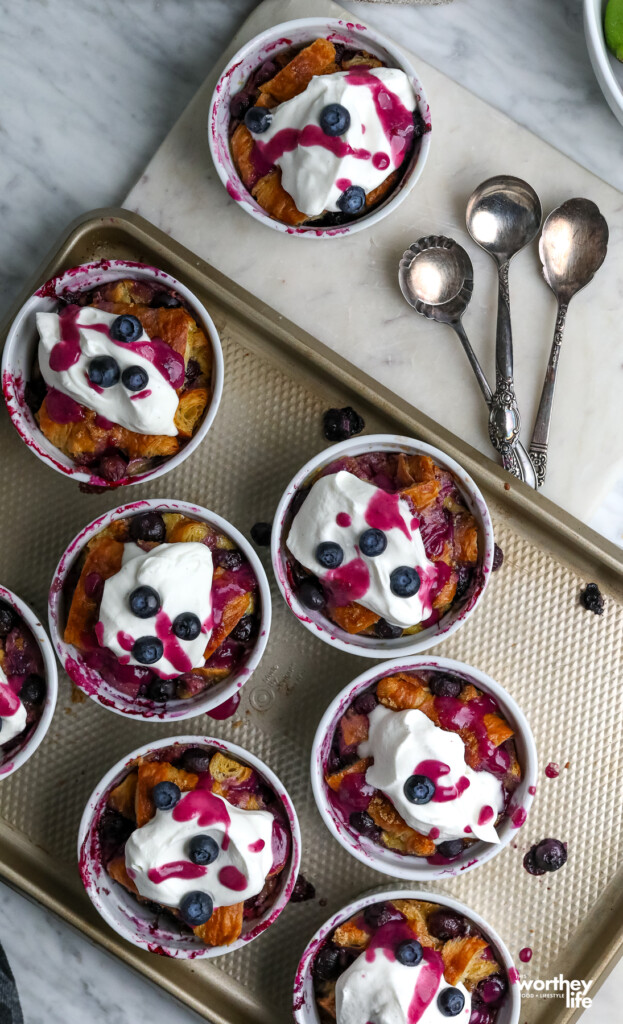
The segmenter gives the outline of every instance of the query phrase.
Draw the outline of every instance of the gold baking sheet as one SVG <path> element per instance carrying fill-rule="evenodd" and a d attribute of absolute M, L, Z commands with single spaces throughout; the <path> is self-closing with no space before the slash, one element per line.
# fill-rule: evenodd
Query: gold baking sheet
<path fill-rule="evenodd" d="M 502 934 L 525 977 L 547 979 L 561 973 L 571 978 L 600 980 L 615 962 L 623 941 L 623 826 L 619 780 L 623 773 L 623 738 L 620 687 L 623 649 L 623 565 L 619 550 L 382 387 L 135 214 L 121 210 L 99 210 L 78 221 L 17 302 L 16 309 L 39 283 L 66 266 L 112 256 L 151 262 L 182 280 L 206 303 L 223 341 L 226 372 L 222 405 L 206 441 L 180 468 L 150 485 L 88 496 L 28 453 L 3 410 L 0 422 L 3 480 L 0 496 L 0 579 L 45 616 L 48 585 L 59 556 L 80 528 L 102 511 L 138 497 L 183 498 L 219 512 L 245 533 L 256 520 L 269 520 L 287 482 L 302 463 L 326 444 L 320 430 L 321 414 L 328 406 L 352 404 L 365 416 L 367 432 L 385 431 L 415 436 L 442 448 L 465 466 L 485 493 L 505 559 L 476 615 L 434 651 L 475 664 L 506 686 L 526 713 L 536 736 L 541 769 L 537 796 L 526 826 L 497 858 L 462 877 L 428 887 L 453 894 L 483 915 Z M 371 887 L 391 884 L 391 880 L 354 860 L 331 838 L 316 811 L 309 782 L 309 748 L 319 717 L 335 693 L 368 665 L 361 659 L 332 649 L 306 631 L 289 612 L 273 584 L 274 626 L 263 661 L 245 688 L 237 714 L 225 723 L 206 718 L 159 726 L 121 718 L 75 693 L 62 673 L 58 706 L 49 734 L 29 763 L 0 785 L 0 876 L 54 911 L 216 1024 L 272 1024 L 290 1020 L 291 985 L 298 958 L 312 932 L 342 904 Z M 246 948 L 209 963 L 172 961 L 141 951 L 119 939 L 98 916 L 81 888 L 76 861 L 76 834 L 83 806 L 94 784 L 119 757 L 153 737 L 197 731 L 230 738 L 266 760 L 287 785 L 300 817 L 303 836 L 302 872 L 317 887 L 314 901 L 289 906 L 272 928 Z M 524 871 L 521 858 L 530 845 L 548 835 L 568 841 L 569 863 L 557 873 L 535 879 Z M 580 1015 L 555 998 L 525 998 L 521 1024 L 569 1024 Z M 588 580 L 598 581 L 606 596 L 606 613 L 598 618 L 578 606 L 579 589 Z M 561 777 L 549 781 L 542 771 L 550 760 L 561 764 Z M 527 945 L 535 951 L 530 965 L 519 965 L 516 954 Z M 271 579 L 268 552 L 261 553 Z"/>

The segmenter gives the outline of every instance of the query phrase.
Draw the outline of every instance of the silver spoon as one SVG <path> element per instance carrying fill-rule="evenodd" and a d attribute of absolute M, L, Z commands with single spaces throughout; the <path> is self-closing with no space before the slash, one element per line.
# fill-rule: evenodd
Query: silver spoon
<path fill-rule="evenodd" d="M 511 464 L 511 472 L 519 476 L 519 467 L 513 453 L 518 441 L 521 423 L 513 382 L 513 357 L 508 275 L 510 259 L 535 238 L 540 227 L 542 214 L 539 198 L 531 186 L 520 178 L 503 175 L 488 179 L 476 188 L 468 202 L 466 216 L 467 227 L 474 241 L 493 257 L 497 265 L 499 286 L 496 340 L 496 385 L 490 406 L 489 431 L 492 444 Z"/>
<path fill-rule="evenodd" d="M 463 327 L 461 320 L 471 298 L 473 286 L 473 268 L 467 252 L 454 240 L 444 236 L 428 236 L 418 240 L 404 253 L 399 266 L 399 283 L 403 296 L 412 308 L 427 318 L 449 325 L 459 337 L 489 409 L 492 401 L 492 392 Z M 515 450 L 516 459 L 509 460 L 505 454 L 501 453 L 504 466 L 508 469 L 518 461 L 519 469 L 517 475 L 532 487 L 537 486 L 533 467 L 527 452 L 519 442 Z"/>
<path fill-rule="evenodd" d="M 543 226 L 539 249 L 545 280 L 557 298 L 558 308 L 554 336 L 541 397 L 530 445 L 530 452 L 536 471 L 538 488 L 543 484 L 546 473 L 549 433 L 558 362 L 569 303 L 572 297 L 590 281 L 605 259 L 609 234 L 607 223 L 596 205 L 590 200 L 578 198 L 565 202 L 548 216 Z"/>

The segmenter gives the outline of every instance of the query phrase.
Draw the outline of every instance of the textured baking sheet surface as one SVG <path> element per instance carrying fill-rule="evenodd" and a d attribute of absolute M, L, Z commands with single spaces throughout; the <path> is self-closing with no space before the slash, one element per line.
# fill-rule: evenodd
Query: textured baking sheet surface
<path fill-rule="evenodd" d="M 25 858 L 23 872 L 7 871 L 9 834 L 0 830 L 0 873 L 46 900 L 58 879 L 55 907 L 213 1020 L 288 1021 L 292 978 L 300 953 L 314 929 L 341 904 L 370 888 L 392 881 L 354 860 L 331 839 L 315 808 L 309 781 L 309 750 L 317 722 L 333 695 L 369 663 L 331 649 L 304 629 L 289 612 L 273 584 L 273 628 L 264 660 L 244 689 L 238 713 L 223 723 L 200 717 L 171 727 L 122 719 L 84 698 L 62 677 L 57 710 L 49 734 L 28 764 L 0 785 L 0 818 L 23 834 L 47 873 L 49 891 L 36 892 Z M 461 630 L 434 650 L 478 666 L 506 686 L 526 713 L 536 737 L 541 777 L 531 815 L 513 843 L 492 861 L 462 877 L 433 886 L 470 904 L 501 933 L 515 958 L 522 947 L 531 946 L 535 955 L 521 970 L 525 977 L 586 976 L 574 961 L 595 928 L 593 945 L 603 944 L 612 889 L 623 858 L 623 831 L 619 780 L 623 773 L 623 715 L 618 687 L 623 659 L 623 607 L 611 593 L 601 618 L 584 611 L 577 599 L 587 577 L 573 570 L 580 548 L 552 554 L 553 536 L 533 522 L 521 525 L 499 485 L 491 503 L 497 540 L 505 553 L 504 567 L 494 575 L 481 607 Z M 197 731 L 231 738 L 267 761 L 287 785 L 300 817 L 303 836 L 302 872 L 316 887 L 316 900 L 288 907 L 276 924 L 247 948 L 207 965 L 170 963 L 137 952 L 96 922 L 77 881 L 75 842 L 81 812 L 92 787 L 113 762 L 151 737 Z M 405 430 L 404 420 L 389 418 L 321 372 L 275 360 L 270 336 L 240 320 L 241 302 L 202 274 L 197 260 L 184 266 L 144 234 L 105 220 L 77 231 L 71 247 L 62 250 L 62 266 L 112 254 L 147 260 L 170 270 L 197 291 L 214 318 L 224 344 L 226 375 L 222 406 L 205 443 L 178 470 L 149 486 L 89 496 L 39 462 L 22 444 L 3 409 L 0 428 L 4 486 L 0 495 L 1 579 L 45 616 L 49 580 L 65 545 L 87 521 L 115 505 L 142 497 L 175 498 L 196 502 L 223 515 L 245 533 L 256 520 L 269 520 L 285 486 L 298 467 L 325 444 L 320 428 L 322 410 L 333 404 L 357 404 L 366 417 L 366 432 Z M 569 863 L 558 873 L 535 879 L 522 869 L 522 856 L 533 842 L 552 835 L 569 843 Z M 522 1022 L 567 1021 L 558 1000 L 526 999 Z M 560 778 L 547 780 L 543 770 L 550 760 L 561 764 Z M 271 579 L 268 552 L 261 553 Z"/>

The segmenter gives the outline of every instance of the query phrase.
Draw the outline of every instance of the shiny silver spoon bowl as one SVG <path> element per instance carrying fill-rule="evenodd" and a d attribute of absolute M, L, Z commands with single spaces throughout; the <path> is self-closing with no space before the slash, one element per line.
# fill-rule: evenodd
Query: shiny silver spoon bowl
<path fill-rule="evenodd" d="M 496 339 L 496 385 L 490 408 L 489 431 L 492 444 L 509 460 L 514 461 L 513 451 L 518 441 L 521 423 L 514 387 L 513 370 L 513 356 L 508 276 L 510 260 L 536 237 L 541 223 L 542 211 L 538 196 L 528 183 L 514 176 L 502 175 L 488 179 L 476 188 L 468 202 L 466 217 L 467 227 L 473 239 L 495 260 L 498 271 L 498 305 Z"/>
<path fill-rule="evenodd" d="M 589 283 L 605 259 L 609 235 L 607 223 L 596 205 L 590 200 L 579 198 L 569 200 L 553 211 L 545 221 L 539 245 L 539 251 L 545 279 L 557 299 L 558 307 L 554 336 L 541 397 L 530 445 L 530 453 L 537 473 L 537 486 L 542 486 L 546 474 L 549 436 L 558 362 L 569 302 L 576 293 Z"/>
<path fill-rule="evenodd" d="M 399 266 L 399 283 L 403 296 L 412 308 L 425 317 L 450 326 L 460 340 L 487 404 L 491 408 L 492 392 L 462 325 L 462 317 L 469 303 L 473 288 L 473 270 L 470 258 L 466 251 L 452 239 L 444 236 L 428 236 L 418 240 L 404 253 Z M 536 480 L 530 458 L 522 445 L 518 442 L 513 459 L 509 459 L 501 452 L 504 467 L 534 487 Z"/>

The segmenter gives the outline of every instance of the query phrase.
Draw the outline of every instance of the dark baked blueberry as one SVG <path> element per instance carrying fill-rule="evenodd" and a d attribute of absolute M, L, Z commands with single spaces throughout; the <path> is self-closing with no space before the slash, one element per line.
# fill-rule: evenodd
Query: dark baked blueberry
<path fill-rule="evenodd" d="M 598 615 L 603 614 L 604 608 L 604 599 L 596 583 L 588 583 L 584 590 L 580 592 L 580 602 L 584 608 Z"/>
<path fill-rule="evenodd" d="M 352 407 L 330 408 L 323 415 L 323 432 L 326 439 L 331 442 L 343 441 L 361 432 L 365 426 L 364 420 Z"/>
<path fill-rule="evenodd" d="M 353 702 L 353 706 L 355 711 L 360 714 L 370 714 L 378 704 L 378 699 L 376 693 L 372 691 L 368 691 L 358 695 Z"/>
<path fill-rule="evenodd" d="M 463 685 L 459 678 L 443 674 L 437 674 L 430 680 L 429 685 L 430 692 L 435 696 L 442 697 L 458 697 L 462 691 Z"/>
<path fill-rule="evenodd" d="M 462 992 L 458 988 L 450 987 L 442 990 L 437 999 L 437 1003 L 440 1013 L 446 1017 L 454 1017 L 459 1015 L 462 1011 L 465 1005 L 465 998 Z"/>
<path fill-rule="evenodd" d="M 247 643 L 251 638 L 255 630 L 255 618 L 251 615 L 247 615 L 241 618 L 229 635 L 231 638 L 239 643 Z"/>
<path fill-rule="evenodd" d="M 197 638 L 201 631 L 201 623 L 197 615 L 191 612 L 187 612 L 177 615 L 172 624 L 173 633 L 180 639 L 186 641 L 191 641 Z"/>
<path fill-rule="evenodd" d="M 319 118 L 320 126 L 325 134 L 331 137 L 337 137 L 346 133 L 350 127 L 351 119 L 348 109 L 339 103 L 333 103 L 327 105 L 321 110 Z"/>
<path fill-rule="evenodd" d="M 508 986 L 505 978 L 499 974 L 495 974 L 489 976 L 481 981 L 476 988 L 476 992 L 479 999 L 488 1006 L 496 1006 L 502 1001 L 507 991 Z"/>
<path fill-rule="evenodd" d="M 419 941 L 415 940 L 407 940 L 400 943 L 395 950 L 395 956 L 397 961 L 404 965 L 411 966 L 415 966 L 421 962 L 423 954 L 422 947 Z"/>
<path fill-rule="evenodd" d="M 181 763 L 184 770 L 196 774 L 200 774 L 208 771 L 211 758 L 211 755 L 208 749 L 204 747 L 189 747 L 182 753 Z"/>
<path fill-rule="evenodd" d="M 164 540 L 166 533 L 166 529 L 164 521 L 161 515 L 156 512 L 147 512 L 133 516 L 130 522 L 129 530 L 130 538 L 135 541 L 154 542 L 159 543 Z"/>
<path fill-rule="evenodd" d="M 272 121 L 272 113 L 266 108 L 254 106 L 248 109 L 244 116 L 244 122 L 246 126 L 252 133 L 259 134 L 263 133 L 268 130 Z"/>
<path fill-rule="evenodd" d="M 22 685 L 19 695 L 22 701 L 34 705 L 39 705 L 43 702 L 46 691 L 46 686 L 45 681 L 39 674 L 31 674 L 27 676 Z"/>
<path fill-rule="evenodd" d="M 16 623 L 17 620 L 14 612 L 6 603 L 0 603 L 0 637 L 6 637 Z"/>
<path fill-rule="evenodd" d="M 248 92 L 242 90 L 230 99 L 229 106 L 230 114 L 233 120 L 241 120 L 249 107 L 251 102 L 251 98 Z"/>
<path fill-rule="evenodd" d="M 561 841 L 552 838 L 548 838 L 539 842 L 534 848 L 533 856 L 536 867 L 543 872 L 552 872 L 560 869 L 567 862 L 567 851 L 565 846 Z"/>
<path fill-rule="evenodd" d="M 492 566 L 492 571 L 494 572 L 498 570 L 502 565 L 504 560 L 504 555 L 502 550 L 500 546 L 496 543 L 494 546 L 494 552 Z"/>
<path fill-rule="evenodd" d="M 123 315 L 118 317 L 111 323 L 110 330 L 110 335 L 114 340 L 126 343 L 130 343 L 138 339 L 142 333 L 143 329 L 141 323 L 135 316 L 129 315 Z"/>
<path fill-rule="evenodd" d="M 129 605 L 131 610 L 134 615 L 142 619 L 149 618 L 155 616 L 160 609 L 161 605 L 160 597 L 158 593 L 154 588 L 144 585 L 138 587 L 129 594 Z"/>
<path fill-rule="evenodd" d="M 473 569 L 467 566 L 459 566 L 457 574 L 457 585 L 455 593 L 455 600 L 457 601 L 464 597 L 468 591 L 473 575 Z"/>
<path fill-rule="evenodd" d="M 296 591 L 296 596 L 303 605 L 311 610 L 321 610 L 325 605 L 325 595 L 320 583 L 312 578 L 306 578 L 299 586 Z"/>
<path fill-rule="evenodd" d="M 460 915 L 451 911 L 440 908 L 432 913 L 427 920 L 427 926 L 430 933 L 433 937 L 445 942 L 458 937 L 463 934 L 465 927 L 465 919 Z"/>
<path fill-rule="evenodd" d="M 149 377 L 147 371 L 143 368 L 139 366 L 132 366 L 124 369 L 121 375 L 122 382 L 126 389 L 132 392 L 139 392 L 146 388 L 149 381 Z"/>
<path fill-rule="evenodd" d="M 449 859 L 455 858 L 461 854 L 463 850 L 463 842 L 461 839 L 445 841 L 437 845 L 436 850 L 442 857 Z"/>
<path fill-rule="evenodd" d="M 424 775 L 414 774 L 408 778 L 403 787 L 405 795 L 411 803 L 420 805 L 425 804 L 431 801 L 435 793 L 435 786 L 431 779 Z"/>
<path fill-rule="evenodd" d="M 213 911 L 213 902 L 209 895 L 200 891 L 194 891 L 186 894 L 182 899 L 179 908 L 182 919 L 191 927 L 196 927 L 205 923 L 211 918 Z"/>
<path fill-rule="evenodd" d="M 396 596 L 407 598 L 416 594 L 420 587 L 420 578 L 417 571 L 413 568 L 409 566 L 401 566 L 392 571 L 390 578 L 390 589 Z"/>
<path fill-rule="evenodd" d="M 169 810 L 176 806 L 180 799 L 181 795 L 181 790 L 176 784 L 170 781 L 163 781 L 156 784 L 152 790 L 152 798 L 155 805 L 158 809 Z"/>
<path fill-rule="evenodd" d="M 297 903 L 304 902 L 314 898 L 315 896 L 315 888 L 313 884 L 306 879 L 304 875 L 299 873 L 290 898 L 290 902 Z"/>
<path fill-rule="evenodd" d="M 343 213 L 352 215 L 361 211 L 365 206 L 365 192 L 363 188 L 359 186 L 352 185 L 342 193 L 337 200 L 337 206 Z"/>
<path fill-rule="evenodd" d="M 134 641 L 131 652 L 136 661 L 142 664 L 148 665 L 153 664 L 162 658 L 164 650 L 162 641 L 158 638 L 153 636 L 143 636 Z"/>
<path fill-rule="evenodd" d="M 393 920 L 400 919 L 401 916 L 397 910 L 387 902 L 379 902 L 365 908 L 363 912 L 364 919 L 367 925 L 373 929 L 377 929 Z"/>
<path fill-rule="evenodd" d="M 379 838 L 381 831 L 369 814 L 365 811 L 355 811 L 350 814 L 349 819 L 349 823 L 352 828 L 369 838 L 375 840 Z"/>
<path fill-rule="evenodd" d="M 175 680 L 167 680 L 158 678 L 151 681 L 147 690 L 147 698 L 153 701 L 161 703 L 175 698 L 176 694 L 176 684 Z"/>
<path fill-rule="evenodd" d="M 321 947 L 316 956 L 313 962 L 312 971 L 314 976 L 319 980 L 324 981 L 328 981 L 336 977 L 340 971 L 340 952 L 334 945 L 329 943 Z"/>
<path fill-rule="evenodd" d="M 118 383 L 120 376 L 120 370 L 117 361 L 111 356 L 104 355 L 93 358 L 88 365 L 87 374 L 90 381 L 94 385 L 105 389 L 113 386 Z"/>
<path fill-rule="evenodd" d="M 387 546 L 387 536 L 381 529 L 370 528 L 362 533 L 359 539 L 359 546 L 361 553 L 369 557 L 375 557 L 383 553 Z"/>
<path fill-rule="evenodd" d="M 189 860 L 198 865 L 207 865 L 216 860 L 219 854 L 220 850 L 218 843 L 210 835 L 200 834 L 192 837 L 189 842 L 188 847 Z"/>
<path fill-rule="evenodd" d="M 47 393 L 47 386 L 42 376 L 34 376 L 26 382 L 24 389 L 24 398 L 27 405 L 33 414 L 38 412 Z"/>
<path fill-rule="evenodd" d="M 402 627 L 396 626 L 381 618 L 374 624 L 374 632 L 377 637 L 384 639 L 394 639 L 399 637 L 402 635 L 403 631 Z"/>
<path fill-rule="evenodd" d="M 252 539 L 257 546 L 262 546 L 266 547 L 270 546 L 272 529 L 272 523 L 266 522 L 256 522 L 251 528 L 250 533 Z"/>
<path fill-rule="evenodd" d="M 110 482 L 117 482 L 125 477 L 127 470 L 127 464 L 123 457 L 117 453 L 106 454 L 101 457 L 97 466 L 97 473 L 104 479 Z"/>
<path fill-rule="evenodd" d="M 243 565 L 243 556 L 239 551 L 231 549 L 217 548 L 212 553 L 214 565 L 232 572 L 237 571 Z"/>
<path fill-rule="evenodd" d="M 159 308 L 176 308 L 181 306 L 181 301 L 172 293 L 166 291 L 162 291 L 155 294 L 150 304 L 152 307 Z"/>
<path fill-rule="evenodd" d="M 334 542 L 322 542 L 316 547 L 315 556 L 317 560 L 324 568 L 333 569 L 337 568 L 342 563 L 344 556 L 343 548 L 338 544 Z"/>

